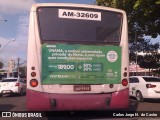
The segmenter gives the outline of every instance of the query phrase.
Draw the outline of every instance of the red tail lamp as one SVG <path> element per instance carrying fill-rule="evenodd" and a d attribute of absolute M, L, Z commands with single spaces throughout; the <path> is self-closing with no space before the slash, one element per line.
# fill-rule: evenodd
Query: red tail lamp
<path fill-rule="evenodd" d="M 128 80 L 127 79 L 123 79 L 122 81 L 122 85 L 125 86 L 129 85 L 128 84 Z"/>
<path fill-rule="evenodd" d="M 36 79 L 32 79 L 30 82 L 30 84 L 33 88 L 34 87 L 38 86 L 38 81 Z"/>

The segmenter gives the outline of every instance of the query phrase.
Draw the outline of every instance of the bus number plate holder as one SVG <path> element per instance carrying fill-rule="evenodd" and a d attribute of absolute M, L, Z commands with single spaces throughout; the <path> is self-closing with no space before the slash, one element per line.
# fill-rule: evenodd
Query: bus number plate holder
<path fill-rule="evenodd" d="M 74 85 L 74 91 L 78 92 L 83 91 L 91 91 L 91 86 L 89 85 Z"/>

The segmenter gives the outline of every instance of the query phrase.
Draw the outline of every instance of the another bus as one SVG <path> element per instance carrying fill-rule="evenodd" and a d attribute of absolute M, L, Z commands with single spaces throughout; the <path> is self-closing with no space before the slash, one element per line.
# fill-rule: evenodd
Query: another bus
<path fill-rule="evenodd" d="M 128 79 L 129 75 L 128 70 L 129 59 L 128 50 L 128 34 L 126 13 L 121 10 L 111 8 L 92 5 L 73 4 L 53 3 L 43 3 L 41 4 L 36 4 L 32 6 L 30 14 L 28 47 L 27 70 L 27 109 L 33 111 L 37 110 L 46 111 L 61 111 L 94 110 L 99 110 L 120 109 L 127 108 L 129 104 L 129 90 Z"/>

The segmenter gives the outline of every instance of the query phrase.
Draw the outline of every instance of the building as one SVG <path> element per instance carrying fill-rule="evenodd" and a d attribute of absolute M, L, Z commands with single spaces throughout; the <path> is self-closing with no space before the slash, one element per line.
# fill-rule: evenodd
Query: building
<path fill-rule="evenodd" d="M 138 64 L 134 63 L 130 63 L 129 68 L 129 72 L 130 76 L 149 76 L 147 75 L 151 76 L 155 76 L 155 74 L 151 71 L 149 69 L 141 68 Z"/>

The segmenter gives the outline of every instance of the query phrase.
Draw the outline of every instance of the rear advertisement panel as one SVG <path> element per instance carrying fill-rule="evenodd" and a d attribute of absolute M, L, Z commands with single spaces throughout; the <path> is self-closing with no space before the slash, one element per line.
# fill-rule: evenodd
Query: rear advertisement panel
<path fill-rule="evenodd" d="M 42 47 L 42 84 L 107 84 L 111 84 L 120 83 L 121 79 L 121 47 L 117 46 L 103 46 L 91 45 L 69 44 L 43 44 Z"/>

